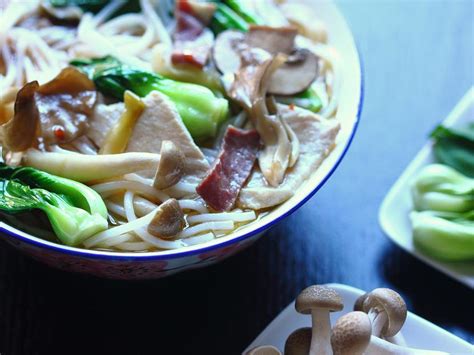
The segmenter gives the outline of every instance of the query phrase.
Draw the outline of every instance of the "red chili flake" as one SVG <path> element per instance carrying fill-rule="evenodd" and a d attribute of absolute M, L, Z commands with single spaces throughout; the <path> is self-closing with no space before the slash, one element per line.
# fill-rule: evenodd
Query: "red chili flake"
<path fill-rule="evenodd" d="M 53 130 L 55 137 L 59 140 L 64 140 L 65 138 L 65 132 L 63 128 L 59 126 L 57 126 L 53 128 Z"/>
<path fill-rule="evenodd" d="M 295 105 L 296 104 L 292 103 L 289 105 L 289 109 L 293 111 L 295 109 Z"/>

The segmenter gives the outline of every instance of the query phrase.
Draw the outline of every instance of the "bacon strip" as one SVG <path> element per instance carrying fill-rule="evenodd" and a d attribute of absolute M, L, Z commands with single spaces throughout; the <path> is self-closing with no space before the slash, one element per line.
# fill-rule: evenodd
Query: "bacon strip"
<path fill-rule="evenodd" d="M 260 144 L 260 138 L 256 130 L 241 130 L 230 126 L 227 130 L 225 135 L 220 153 L 213 166 L 203 180 L 196 189 L 197 193 L 203 198 L 210 207 L 217 211 L 228 211 L 233 207 L 241 189 L 251 172 L 256 159 Z"/>
<path fill-rule="evenodd" d="M 177 2 L 176 7 L 176 12 L 175 16 L 177 20 L 176 30 L 174 34 L 174 48 L 172 53 L 171 60 L 174 65 L 184 64 L 188 64 L 199 68 L 203 68 L 207 61 L 213 44 L 213 38 L 212 34 L 206 27 L 210 12 L 211 18 L 216 5 L 211 4 L 202 4 L 187 0 L 182 0 Z"/>

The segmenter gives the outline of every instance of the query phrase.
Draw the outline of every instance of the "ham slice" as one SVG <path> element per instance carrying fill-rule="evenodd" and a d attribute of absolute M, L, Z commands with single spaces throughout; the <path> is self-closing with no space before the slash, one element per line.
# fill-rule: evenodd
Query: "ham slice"
<path fill-rule="evenodd" d="M 230 126 L 227 130 L 225 135 L 220 153 L 209 173 L 199 185 L 196 190 L 199 195 L 205 200 L 208 205 L 217 211 L 225 211 L 229 210 L 233 207 L 241 189 L 251 172 L 256 159 L 260 144 L 260 138 L 256 130 L 241 130 Z"/>

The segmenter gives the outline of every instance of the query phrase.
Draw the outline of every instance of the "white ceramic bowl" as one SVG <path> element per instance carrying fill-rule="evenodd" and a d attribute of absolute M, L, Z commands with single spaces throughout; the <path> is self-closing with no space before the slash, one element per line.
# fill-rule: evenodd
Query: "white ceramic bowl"
<path fill-rule="evenodd" d="M 337 138 L 337 146 L 308 180 L 296 193 L 293 197 L 262 218 L 227 236 L 202 244 L 175 250 L 146 253 L 122 253 L 88 250 L 64 246 L 41 239 L 0 222 L 0 233 L 6 241 L 24 251 L 33 257 L 55 267 L 70 271 L 82 272 L 104 277 L 126 279 L 155 278 L 162 277 L 184 270 L 209 265 L 225 258 L 250 245 L 262 235 L 264 231 L 296 210 L 318 191 L 334 172 L 347 150 L 355 133 L 361 110 L 363 98 L 363 85 L 361 64 L 355 43 L 348 25 L 332 1 L 323 1 L 299 0 L 315 9 L 315 16 L 327 25 L 329 34 L 329 43 L 336 49 L 340 56 L 342 81 L 337 119 L 342 126 Z"/>

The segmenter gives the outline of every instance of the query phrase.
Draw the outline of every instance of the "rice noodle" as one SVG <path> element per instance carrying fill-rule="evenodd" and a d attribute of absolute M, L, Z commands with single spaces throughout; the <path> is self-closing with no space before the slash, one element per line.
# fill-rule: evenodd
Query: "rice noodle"
<path fill-rule="evenodd" d="M 166 193 L 167 193 L 171 196 L 177 196 L 181 197 L 181 196 L 193 194 L 196 195 L 196 190 L 197 184 L 194 184 L 181 181 L 167 189 L 166 188 Z"/>
<path fill-rule="evenodd" d="M 103 197 L 106 197 L 119 191 L 126 190 L 131 190 L 138 193 L 157 199 L 162 202 L 170 198 L 168 195 L 161 191 L 155 189 L 151 186 L 135 181 L 130 181 L 123 180 L 119 181 L 115 181 L 102 183 L 96 185 L 90 186 Z"/>
<path fill-rule="evenodd" d="M 254 211 L 244 212 L 238 211 L 240 212 L 209 213 L 205 214 L 192 215 L 187 217 L 187 223 L 192 224 L 203 222 L 216 221 L 224 221 L 243 222 L 250 221 L 256 219 L 256 215 Z"/>
<path fill-rule="evenodd" d="M 120 205 L 110 201 L 105 201 L 106 206 L 109 212 L 111 212 L 121 217 L 125 218 L 126 216 L 124 207 Z"/>
<path fill-rule="evenodd" d="M 210 232 L 211 233 L 208 233 L 188 238 L 183 241 L 187 246 L 195 245 L 204 243 L 212 240 L 216 238 L 215 237 L 214 233 Z"/>
<path fill-rule="evenodd" d="M 145 242 L 124 242 L 113 246 L 117 249 L 124 251 L 147 251 L 153 246 L 149 243 Z"/>
<path fill-rule="evenodd" d="M 207 213 L 208 211 L 204 203 L 197 200 L 178 200 L 179 204 L 182 209 L 187 209 L 194 210 L 201 213 Z"/>
<path fill-rule="evenodd" d="M 115 236 L 120 235 L 131 232 L 141 227 L 145 226 L 149 224 L 153 218 L 156 212 L 156 210 L 147 215 L 122 225 L 108 229 L 102 232 L 98 233 L 84 241 L 83 245 L 87 248 L 94 247 L 103 242 Z"/>
<path fill-rule="evenodd" d="M 234 223 L 231 221 L 218 221 L 216 222 L 208 222 L 202 223 L 186 229 L 179 234 L 178 238 L 185 238 L 196 235 L 196 234 L 207 231 L 211 231 L 234 230 Z"/>

